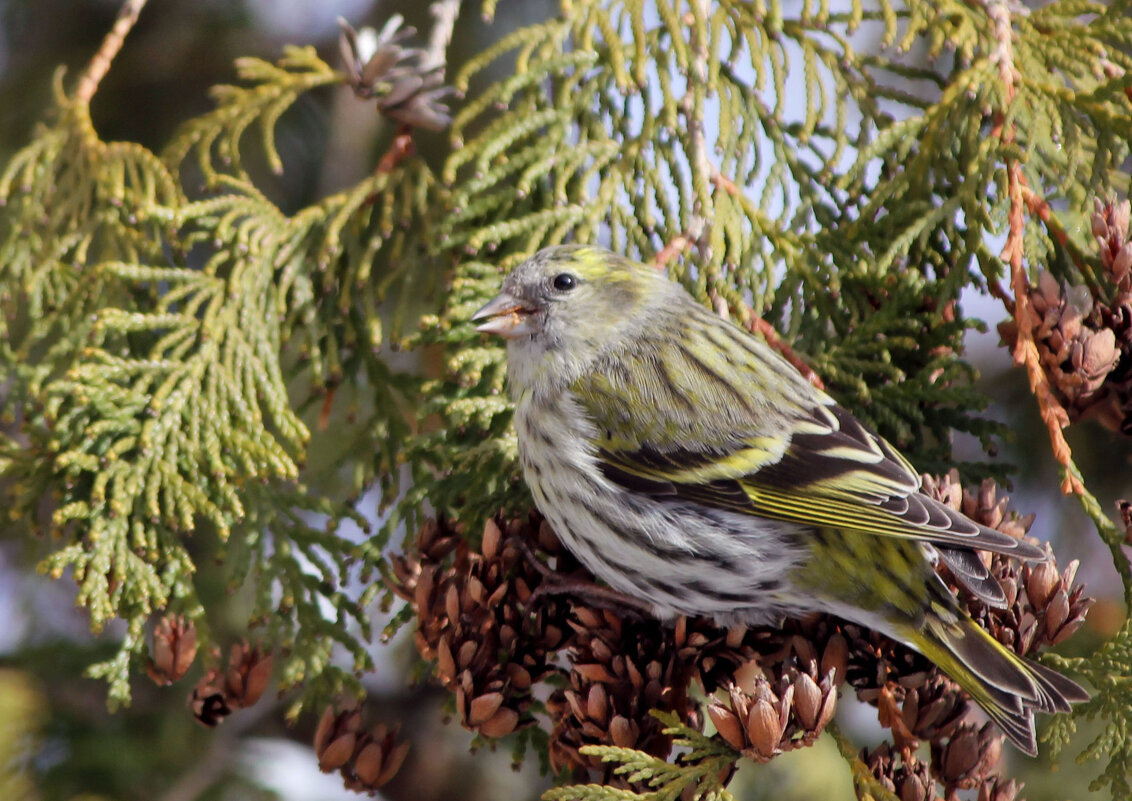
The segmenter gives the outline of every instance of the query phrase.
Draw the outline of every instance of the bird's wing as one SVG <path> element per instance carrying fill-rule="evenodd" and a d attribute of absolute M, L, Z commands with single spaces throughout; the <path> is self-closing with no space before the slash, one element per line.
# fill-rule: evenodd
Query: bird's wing
<path fill-rule="evenodd" d="M 988 576 L 968 559 L 953 552 L 955 548 L 987 550 L 1027 559 L 1045 559 L 1043 551 L 1017 538 L 982 525 L 919 491 L 921 481 L 909 462 L 880 437 L 868 431 L 847 411 L 831 403 L 814 406 L 794 421 L 793 434 L 779 457 L 768 436 L 736 438 L 727 446 L 698 451 L 643 442 L 629 449 L 599 437 L 594 443 L 601 470 L 609 480 L 645 494 L 673 496 L 732 511 L 810 525 L 859 530 L 879 535 L 913 538 L 944 546 L 941 555 L 960 581 L 978 595 L 995 594 L 989 585 L 980 592 Z"/>
<path fill-rule="evenodd" d="M 716 508 L 808 525 L 860 530 L 877 535 L 918 539 L 943 547 L 940 554 L 959 582 L 989 603 L 1002 602 L 994 581 L 977 560 L 955 554 L 970 548 L 998 552 L 1026 559 L 1045 559 L 1043 551 L 1009 535 L 980 525 L 919 491 L 921 480 L 912 465 L 882 438 L 869 431 L 849 413 L 813 387 L 764 342 L 713 315 L 690 300 L 658 312 L 654 320 L 570 387 L 592 424 L 593 446 L 601 470 L 615 483 L 656 498 L 678 497 Z"/>

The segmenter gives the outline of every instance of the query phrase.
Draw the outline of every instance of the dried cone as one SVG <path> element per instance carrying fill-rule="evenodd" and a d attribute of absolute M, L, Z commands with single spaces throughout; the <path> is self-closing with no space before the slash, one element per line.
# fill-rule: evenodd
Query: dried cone
<path fill-rule="evenodd" d="M 251 706 L 259 700 L 268 685 L 274 660 L 270 654 L 261 652 L 258 646 L 249 646 L 245 641 L 232 646 L 227 666 L 222 674 L 218 668 L 210 668 L 190 693 L 189 704 L 194 716 L 206 726 L 213 727 L 218 724 L 234 710 Z M 220 654 L 214 651 L 212 657 L 215 661 Z"/>
<path fill-rule="evenodd" d="M 1022 564 L 998 554 L 986 555 L 985 562 L 1004 590 L 1007 606 L 1003 608 L 987 607 L 955 583 L 951 582 L 973 617 L 997 639 L 1022 657 L 1032 655 L 1042 648 L 1059 644 L 1072 635 L 1084 623 L 1088 610 L 1095 600 L 1084 595 L 1085 586 L 1075 583 L 1078 562 L 1074 560 L 1061 573 L 1047 545 L 1048 559 L 1042 562 Z M 1017 537 L 1024 537 L 1032 524 L 1033 516 L 1021 517 L 1008 510 L 1008 498 L 998 496 L 993 482 L 984 480 L 977 493 L 959 488 L 957 472 L 941 478 L 924 477 L 924 490 L 982 524 Z"/>
<path fill-rule="evenodd" d="M 346 788 L 356 791 L 372 793 L 392 779 L 400 768 L 409 750 L 409 743 L 396 743 L 396 730 L 380 724 L 370 732 L 361 732 L 361 712 L 352 707 L 341 711 L 329 706 L 323 713 L 314 736 L 314 749 L 322 772 L 340 771 Z"/>
<path fill-rule="evenodd" d="M 324 772 L 330 772 L 340 769 L 352 759 L 358 744 L 358 732 L 361 725 L 361 712 L 352 708 L 338 712 L 334 707 L 328 707 L 324 712 L 316 729 L 313 745 L 320 769 Z"/>
<path fill-rule="evenodd" d="M 258 646 L 249 646 L 245 641 L 232 645 L 227 669 L 225 673 L 225 681 L 229 702 L 233 708 L 245 708 L 253 705 L 259 700 L 266 688 L 271 676 L 273 665 L 273 656 L 269 653 L 261 652 Z"/>
<path fill-rule="evenodd" d="M 550 659 L 567 639 L 566 602 L 548 595 L 534 604 L 527 603 L 544 577 L 522 552 L 520 541 L 530 548 L 555 549 L 553 536 L 537 516 L 522 520 L 489 520 L 484 529 L 479 552 L 473 552 L 456 528 L 444 522 L 429 521 L 417 536 L 418 559 L 394 558 L 395 591 L 412 603 L 418 618 L 417 646 L 423 658 L 435 663 L 440 682 L 454 694 L 461 724 L 487 737 L 500 737 L 533 722 L 531 687 L 553 669 Z"/>
<path fill-rule="evenodd" d="M 1021 786 L 1013 779 L 1005 781 L 998 777 L 985 780 L 980 786 L 976 801 L 1016 801 L 1020 798 L 1018 794 Z"/>
<path fill-rule="evenodd" d="M 1060 401 L 1073 421 L 1093 417 L 1112 430 L 1132 435 L 1132 243 L 1129 239 L 1129 201 L 1104 203 L 1097 199 L 1091 222 L 1107 284 L 1091 291 L 1085 286 L 1064 287 L 1048 272 L 1039 273 L 1037 283 L 1028 289 L 1029 302 L 1037 318 L 1032 335 L 1037 345 L 1040 361 Z M 1018 336 L 1017 321 L 1013 320 L 998 326 L 1004 341 L 1013 348 Z"/>
<path fill-rule="evenodd" d="M 735 682 L 728 687 L 725 696 L 720 692 L 708 707 L 708 713 L 722 738 L 745 756 L 757 762 L 765 762 L 781 753 L 812 744 L 832 718 L 836 708 L 837 688 L 834 669 L 829 670 L 820 680 L 794 666 L 770 680 L 757 662 L 749 662 L 735 672 Z"/>
<path fill-rule="evenodd" d="M 379 724 L 373 731 L 359 738 L 352 765 L 342 770 L 346 788 L 359 792 L 373 792 L 389 782 L 399 770 L 409 752 L 409 742 L 400 743 L 396 742 L 396 730 L 390 730 L 383 724 Z"/>
<path fill-rule="evenodd" d="M 992 723 L 988 722 L 979 727 L 969 724 L 962 725 L 944 744 L 933 742 L 931 748 L 933 774 L 944 784 L 946 792 L 950 795 L 957 790 L 969 790 L 995 778 L 1004 737 Z"/>
<path fill-rule="evenodd" d="M 942 674 L 935 673 L 922 686 L 906 690 L 900 712 L 902 725 L 917 740 L 939 741 L 952 735 L 962 722 L 970 708 L 967 697 L 954 682 Z"/>
<path fill-rule="evenodd" d="M 232 711 L 231 703 L 219 670 L 213 668 L 208 670 L 191 692 L 189 699 L 189 705 L 193 715 L 199 722 L 208 727 L 214 727 L 224 720 Z"/>
<path fill-rule="evenodd" d="M 888 743 L 882 743 L 879 747 L 871 751 L 864 749 L 859 757 L 869 768 L 876 780 L 886 789 L 902 801 L 931 801 L 936 798 L 936 787 L 927 764 L 915 758 L 912 752 L 894 752 Z"/>
<path fill-rule="evenodd" d="M 400 43 L 416 34 L 413 27 L 400 28 L 400 17 L 395 16 L 389 20 L 380 32 L 368 31 L 373 40 L 372 49 L 366 49 L 359 41 L 365 37 L 340 18 L 340 44 L 347 80 L 359 98 L 374 98 L 382 114 L 405 125 L 441 130 L 448 126 L 451 118 L 443 98 L 456 92 L 443 84 L 443 63 L 436 64 L 422 49 L 403 47 Z"/>
<path fill-rule="evenodd" d="M 551 763 L 556 771 L 571 770 L 579 778 L 593 772 L 601 775 L 603 782 L 624 786 L 624 779 L 598 758 L 580 753 L 584 745 L 614 745 L 636 749 L 665 758 L 671 750 L 671 739 L 662 733 L 663 725 L 649 713 L 653 709 L 676 712 L 688 724 L 699 727 L 685 691 L 691 674 L 672 641 L 672 630 L 655 620 L 626 620 L 611 611 L 578 606 L 570 623 L 574 633 L 567 650 L 572 666 L 568 677 L 569 687 L 552 693 L 546 705 L 554 724 L 551 739 Z"/>
<path fill-rule="evenodd" d="M 151 656 L 147 664 L 147 673 L 154 682 L 162 686 L 168 685 L 183 677 L 194 661 L 198 646 L 195 625 L 179 616 L 163 616 L 154 628 Z"/>

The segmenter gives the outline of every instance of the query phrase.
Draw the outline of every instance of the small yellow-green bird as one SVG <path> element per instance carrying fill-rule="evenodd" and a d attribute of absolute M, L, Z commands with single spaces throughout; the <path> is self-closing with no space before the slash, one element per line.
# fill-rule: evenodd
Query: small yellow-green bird
<path fill-rule="evenodd" d="M 538 507 L 563 542 L 591 571 L 615 589 L 648 602 L 659 617 L 706 616 L 720 623 L 779 624 L 783 618 L 821 610 L 878 630 L 922 652 L 967 691 L 1023 752 L 1036 754 L 1033 711 L 1061 712 L 1089 696 L 1080 686 L 1050 669 L 1016 656 L 992 638 L 961 609 L 932 566 L 941 559 L 967 588 L 988 605 L 1003 606 L 1004 594 L 972 548 L 1041 561 L 1043 550 L 977 523 L 922 493 L 918 473 L 900 453 L 809 382 L 763 341 L 709 311 L 658 270 L 592 246 L 558 246 L 541 251 L 514 269 L 496 297 L 474 315 L 479 330 L 505 336 L 521 465 Z"/>

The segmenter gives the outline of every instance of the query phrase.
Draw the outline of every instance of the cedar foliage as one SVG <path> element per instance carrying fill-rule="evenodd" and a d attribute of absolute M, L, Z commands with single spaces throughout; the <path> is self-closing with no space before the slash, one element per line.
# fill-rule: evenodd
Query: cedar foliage
<path fill-rule="evenodd" d="M 147 622 L 167 612 L 203 622 L 188 537 L 221 540 L 232 586 L 254 587 L 259 639 L 283 650 L 281 676 L 296 691 L 292 713 L 359 687 L 354 673 L 370 669 L 368 606 L 384 596 L 391 537 L 438 513 L 476 530 L 501 509 L 520 513 L 531 505 L 517 473 L 502 347 L 473 333 L 468 316 L 496 291 L 502 274 L 536 249 L 562 241 L 595 241 L 662 266 L 697 297 L 743 324 L 769 323 L 822 378 L 828 391 L 932 473 L 952 467 L 951 434 L 973 433 L 988 449 L 1004 429 L 978 414 L 985 404 L 962 357 L 963 332 L 984 323 L 962 315 L 961 291 L 989 292 L 1028 331 L 1024 295 L 1040 269 L 1097 294 L 1108 284 L 1089 237 L 1093 198 L 1126 194 L 1132 127 L 1132 21 L 1127 4 L 1058 0 L 1031 11 L 1008 3 L 854 1 L 838 12 L 823 3 L 725 0 L 563 0 L 558 15 L 493 42 L 448 79 L 465 96 L 451 121 L 448 156 L 437 171 L 412 152 L 404 128 L 375 172 L 356 185 L 287 214 L 268 198 L 242 165 L 253 138 L 274 171 L 284 169 L 273 142 L 274 123 L 304 94 L 347 81 L 310 48 L 289 47 L 276 63 L 241 58 L 235 85 L 215 88 L 215 111 L 187 121 L 161 152 L 100 138 L 89 117 L 90 96 L 59 77 L 53 107 L 32 140 L 0 174 L 0 412 L 0 479 L 13 527 L 48 538 L 43 573 L 73 578 L 96 631 L 115 618 L 128 623 L 118 653 L 88 671 L 108 680 L 112 702 L 128 702 L 130 671 L 145 659 Z M 1052 722 L 1046 740 L 1060 749 L 1083 717 L 1106 722 L 1082 757 L 1101 761 L 1097 786 L 1130 795 L 1132 700 L 1124 681 L 1132 665 L 1132 628 L 1128 624 L 1091 657 L 1058 661 L 1093 685 L 1094 699 Z M 1026 335 L 1014 347 L 1048 425 L 1064 483 L 1096 525 L 1132 600 L 1125 536 L 1089 492 L 1060 433 L 1058 407 Z M 724 752 L 675 720 L 665 721 L 693 750 L 668 768 L 622 749 L 601 751 L 643 782 L 700 770 Z M 313 436 L 302 416 L 320 404 L 350 431 L 350 453 L 319 475 L 303 464 Z M 422 378 L 389 367 L 387 350 L 441 346 L 443 374 Z M 340 533 L 344 520 L 369 528 L 356 500 L 375 487 L 384 497 L 384 526 L 359 544 Z M 498 62 L 508 65 L 501 81 L 481 77 Z M 964 475 L 981 478 L 993 469 L 968 463 Z M 345 591 L 357 575 L 367 589 Z"/>

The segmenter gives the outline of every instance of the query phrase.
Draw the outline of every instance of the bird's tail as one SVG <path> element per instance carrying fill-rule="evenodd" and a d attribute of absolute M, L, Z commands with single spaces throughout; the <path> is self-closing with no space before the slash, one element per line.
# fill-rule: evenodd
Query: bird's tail
<path fill-rule="evenodd" d="M 957 616 L 930 616 L 922 627 L 906 632 L 910 644 L 936 664 L 979 704 L 1018 748 L 1031 756 L 1037 753 L 1033 711 L 1062 712 L 1070 710 L 1070 704 L 1088 700 L 1088 693 L 1073 681 L 1046 667 L 1018 656 L 994 639 L 972 619 L 956 610 Z"/>

